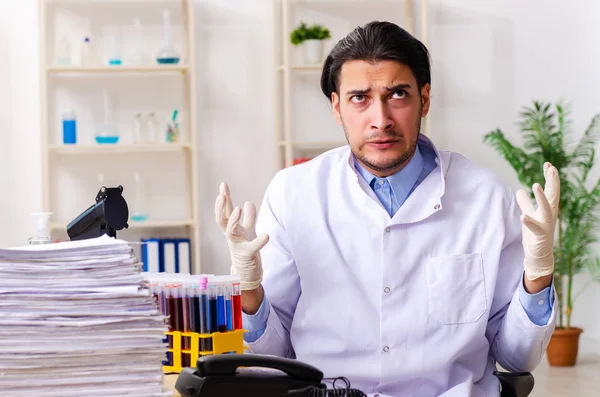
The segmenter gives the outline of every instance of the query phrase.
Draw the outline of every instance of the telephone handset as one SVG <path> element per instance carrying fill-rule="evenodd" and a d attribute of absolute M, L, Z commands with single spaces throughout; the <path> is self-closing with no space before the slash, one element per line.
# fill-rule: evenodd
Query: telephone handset
<path fill-rule="evenodd" d="M 366 396 L 361 391 L 350 389 L 349 384 L 344 378 L 347 387 L 336 389 L 327 389 L 322 371 L 310 365 L 294 359 L 290 359 L 273 356 L 250 354 L 223 354 L 199 357 L 196 369 L 190 368 L 183 368 L 174 386 L 183 397 L 230 396 L 259 397 L 277 397 L 288 396 L 293 397 L 316 396 L 340 396 L 353 397 Z"/>
<path fill-rule="evenodd" d="M 241 367 L 254 367 L 275 369 L 284 372 L 290 377 L 309 383 L 319 383 L 323 377 L 322 371 L 308 364 L 295 360 L 272 356 L 247 354 L 240 355 L 220 355 L 218 359 L 215 359 L 216 356 L 202 360 L 198 360 L 197 369 L 199 376 L 220 376 L 235 375 L 237 369 Z"/>

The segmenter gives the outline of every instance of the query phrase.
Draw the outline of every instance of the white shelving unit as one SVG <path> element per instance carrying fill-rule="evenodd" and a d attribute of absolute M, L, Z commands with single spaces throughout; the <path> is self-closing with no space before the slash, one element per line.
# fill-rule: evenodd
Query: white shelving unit
<path fill-rule="evenodd" d="M 395 22 L 417 37 L 427 46 L 428 0 L 419 0 L 420 10 L 417 14 L 412 0 L 273 0 L 274 74 L 274 110 L 276 170 L 292 165 L 296 158 L 310 158 L 331 149 L 347 144 L 342 130 L 334 122 L 332 113 L 327 119 L 328 104 L 320 91 L 319 80 L 323 64 L 304 64 L 290 41 L 290 34 L 301 20 L 309 24 L 320 23 L 329 28 L 332 34 L 332 39 L 328 40 L 323 56 L 326 57 L 328 51 L 339 39 L 357 26 L 375 20 L 387 20 Z M 316 134 L 327 133 L 327 139 L 306 139 L 307 131 L 318 130 Z M 420 16 L 420 35 L 415 33 L 416 17 Z M 430 124 L 425 118 L 422 131 L 427 136 Z M 309 123 L 313 118 L 319 121 L 328 120 L 332 121 L 313 125 Z M 294 97 L 307 97 L 311 98 L 304 102 Z M 314 102 L 319 93 L 323 103 Z M 316 103 L 315 108 L 308 109 L 308 103 Z M 390 7 L 396 7 L 396 14 L 390 11 Z M 298 107 L 306 107 L 299 112 Z M 298 81 L 304 79 L 309 81 Z"/>
<path fill-rule="evenodd" d="M 52 236 L 57 239 L 67 239 L 66 228 L 68 223 L 93 203 L 100 186 L 98 175 L 106 176 L 104 186 L 123 185 L 130 212 L 129 229 L 117 232 L 118 237 L 133 241 L 146 237 L 186 237 L 191 241 L 193 273 L 201 273 L 199 241 L 198 163 L 196 109 L 193 0 L 39 0 L 40 77 L 41 97 L 41 141 L 43 172 L 43 211 L 53 213 L 51 220 Z M 78 46 L 71 48 L 74 61 L 70 64 L 56 64 L 57 39 L 65 35 L 65 25 L 69 25 L 73 36 L 71 44 L 91 34 L 96 51 L 100 49 L 98 37 L 105 39 L 104 55 L 96 52 L 94 63 L 84 64 L 77 59 Z M 119 142 L 115 144 L 98 144 L 92 138 L 94 121 L 102 117 L 96 113 L 100 86 L 110 92 L 112 109 L 118 120 Z M 131 39 L 121 47 L 122 65 L 109 65 L 106 56 L 106 39 L 103 35 L 104 28 L 119 29 L 121 39 L 132 28 L 134 17 L 144 22 L 144 44 Z M 156 143 L 134 143 L 128 137 L 134 114 L 141 110 L 136 107 L 157 113 L 159 137 Z M 171 37 L 181 56 L 178 64 L 160 64 L 154 60 L 154 53 L 162 44 L 162 12 L 168 8 L 171 16 Z M 134 184 L 131 176 L 135 171 L 142 174 L 148 200 L 153 203 L 147 220 L 136 222 L 131 219 Z M 64 144 L 61 139 L 61 104 L 66 102 L 76 108 L 76 113 L 84 114 L 82 123 L 77 118 L 77 144 Z M 167 142 L 160 114 L 167 115 L 178 109 L 182 131 L 177 142 Z M 151 56 L 151 62 L 141 66 L 127 62 L 127 51 L 132 45 L 143 46 Z"/>

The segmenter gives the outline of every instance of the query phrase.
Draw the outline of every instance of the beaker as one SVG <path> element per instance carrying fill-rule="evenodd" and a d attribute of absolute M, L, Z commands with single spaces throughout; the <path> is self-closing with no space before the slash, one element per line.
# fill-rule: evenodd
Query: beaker
<path fill-rule="evenodd" d="M 149 191 L 147 183 L 141 176 L 139 172 L 135 172 L 134 175 L 134 197 L 132 203 L 131 220 L 135 222 L 142 222 L 147 220 L 149 215 L 149 208 L 148 204 L 149 196 Z"/>
<path fill-rule="evenodd" d="M 104 110 L 104 119 L 102 124 L 97 127 L 95 139 L 100 144 L 116 144 L 119 139 L 119 135 L 115 124 L 113 123 L 110 111 L 110 105 L 108 93 L 106 89 L 103 90 Z"/>
<path fill-rule="evenodd" d="M 30 214 L 35 217 L 35 235 L 29 238 L 29 245 L 33 245 L 48 244 L 52 243 L 52 238 L 50 237 L 49 224 L 49 218 L 52 213 L 48 212 L 39 212 Z"/>

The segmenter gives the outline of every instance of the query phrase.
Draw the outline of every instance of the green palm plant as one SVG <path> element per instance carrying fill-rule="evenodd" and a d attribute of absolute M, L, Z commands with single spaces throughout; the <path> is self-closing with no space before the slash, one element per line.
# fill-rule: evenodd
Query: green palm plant
<path fill-rule="evenodd" d="M 507 160 L 517 174 L 518 179 L 534 198 L 531 188 L 535 182 L 543 183 L 543 164 L 547 161 L 551 162 L 559 172 L 561 187 L 555 246 L 555 265 L 554 282 L 558 297 L 559 318 L 557 328 L 571 328 L 571 317 L 574 300 L 579 296 L 573 294 L 573 276 L 586 269 L 590 271 L 593 281 L 600 281 L 600 260 L 593 251 L 592 244 L 598 241 L 600 190 L 600 179 L 592 183 L 587 180 L 595 161 L 597 141 L 600 137 L 600 114 L 595 115 L 579 140 L 574 143 L 569 108 L 560 103 L 555 104 L 534 101 L 532 107 L 525 106 L 520 113 L 519 125 L 523 142 L 521 147 L 511 143 L 500 129 L 496 129 L 484 135 L 484 142 L 488 144 Z"/>

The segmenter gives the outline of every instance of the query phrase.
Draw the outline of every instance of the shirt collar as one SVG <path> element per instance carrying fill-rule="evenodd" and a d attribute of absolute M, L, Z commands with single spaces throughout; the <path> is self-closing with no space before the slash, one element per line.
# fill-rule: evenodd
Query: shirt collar
<path fill-rule="evenodd" d="M 445 176 L 448 167 L 448 163 L 443 155 L 443 151 L 440 151 L 433 143 L 430 138 L 420 132 L 417 145 L 425 147 L 434 153 L 436 163 L 440 170 L 439 181 L 440 179 L 439 196 L 440 199 L 445 194 Z M 352 152 L 347 144 L 348 150 L 344 160 L 353 172 L 347 175 L 357 182 L 362 179 L 358 171 L 359 167 L 356 166 L 356 162 L 352 153 Z"/>
<path fill-rule="evenodd" d="M 385 178 L 380 178 L 388 180 L 394 194 L 397 195 L 406 190 L 410 190 L 419 177 L 424 165 L 424 161 L 418 145 L 417 146 L 414 154 L 407 164 L 399 171 Z M 353 154 L 352 156 L 355 168 L 365 181 L 372 187 L 374 182 L 378 178 L 364 168 L 357 160 Z"/>

